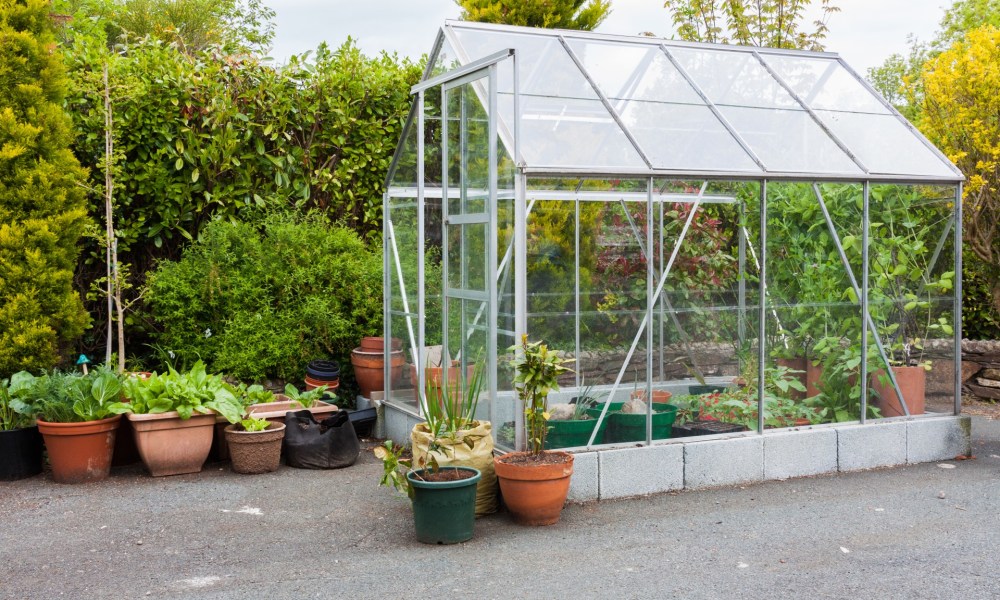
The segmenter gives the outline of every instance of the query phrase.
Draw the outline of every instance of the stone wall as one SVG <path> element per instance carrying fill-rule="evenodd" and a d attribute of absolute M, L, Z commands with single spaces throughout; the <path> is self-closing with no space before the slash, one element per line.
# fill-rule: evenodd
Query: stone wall
<path fill-rule="evenodd" d="M 1000 341 L 980 341 L 964 340 L 962 344 L 962 371 L 963 393 L 969 394 L 981 399 L 993 401 L 1000 400 Z"/>

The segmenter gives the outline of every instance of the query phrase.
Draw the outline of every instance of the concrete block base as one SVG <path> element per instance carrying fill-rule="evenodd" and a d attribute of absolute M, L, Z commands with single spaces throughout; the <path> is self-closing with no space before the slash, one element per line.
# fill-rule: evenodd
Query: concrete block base
<path fill-rule="evenodd" d="M 760 481 L 764 479 L 764 445 L 762 437 L 757 434 L 745 437 L 684 443 L 684 488 L 693 489 L 731 485 Z"/>
<path fill-rule="evenodd" d="M 790 431 L 782 431 L 764 434 L 764 471 L 763 478 L 767 480 L 782 479 L 836 472 L 838 467 L 837 431 L 833 427 Z"/>
<path fill-rule="evenodd" d="M 967 416 L 961 417 L 929 418 L 917 419 L 907 422 L 907 463 L 917 463 L 953 459 L 958 455 L 971 455 L 971 418 Z"/>
<path fill-rule="evenodd" d="M 683 446 L 676 444 L 646 447 L 615 449 L 598 452 L 599 462 L 599 497 L 603 499 L 621 498 L 677 490 L 684 488 L 684 471 Z"/>

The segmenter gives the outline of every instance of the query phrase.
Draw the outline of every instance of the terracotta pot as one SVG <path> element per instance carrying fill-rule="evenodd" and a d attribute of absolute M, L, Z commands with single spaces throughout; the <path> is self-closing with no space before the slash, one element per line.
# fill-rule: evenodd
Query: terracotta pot
<path fill-rule="evenodd" d="M 671 392 L 663 390 L 652 390 L 653 404 L 667 404 L 672 396 Z M 633 399 L 637 399 L 645 401 L 646 397 L 646 390 L 635 390 L 629 395 Z"/>
<path fill-rule="evenodd" d="M 237 473 L 250 474 L 256 474 L 272 472 L 278 469 L 280 461 L 282 442 L 285 431 L 285 424 L 271 422 L 265 430 L 257 432 L 249 432 L 238 429 L 236 424 L 225 427 L 225 436 L 229 449 L 232 470 Z"/>
<path fill-rule="evenodd" d="M 784 367 L 791 370 L 800 372 L 790 374 L 792 378 L 796 379 L 806 388 L 805 392 L 792 389 L 789 390 L 788 394 L 789 399 L 796 401 L 802 400 L 815 394 L 808 394 L 809 388 L 807 362 L 806 357 L 797 357 L 793 358 L 780 358 L 776 360 L 776 364 L 780 367 Z"/>
<path fill-rule="evenodd" d="M 352 351 L 351 360 L 358 385 L 362 396 L 370 399 L 372 392 L 384 391 L 384 355 L 383 351 L 371 352 L 363 351 L 360 347 Z M 401 379 L 405 362 L 402 350 L 391 352 L 391 380 L 396 381 Z"/>
<path fill-rule="evenodd" d="M 444 377 L 444 367 L 427 367 L 425 370 L 425 385 L 432 390 L 439 390 Z M 461 374 L 459 366 L 459 361 L 453 361 L 448 370 L 448 387 L 452 390 L 457 390 L 459 395 L 463 395 L 460 388 Z M 418 393 L 419 383 L 417 379 L 418 370 L 412 367 L 409 369 L 410 377 L 410 381 L 414 391 L 414 398 L 419 404 L 419 397 Z M 466 370 L 466 381 L 471 382 L 475 372 L 475 365 L 467 365 Z"/>
<path fill-rule="evenodd" d="M 38 428 L 44 439 L 52 469 L 53 479 L 58 483 L 79 483 L 102 480 L 109 476 L 116 434 L 121 418 L 120 414 L 106 419 L 79 423 L 50 423 L 38 419 Z"/>
<path fill-rule="evenodd" d="M 812 397 L 821 394 L 820 385 L 823 375 L 823 368 L 822 364 L 814 365 L 811 360 L 806 360 L 805 375 L 806 393 L 806 397 Z"/>
<path fill-rule="evenodd" d="M 275 423 L 284 423 L 285 419 L 285 414 L 290 411 L 295 411 L 302 410 L 301 406 L 287 398 L 287 396 L 279 395 L 279 397 L 286 399 L 282 401 L 260 404 L 251 405 L 247 407 L 247 412 L 255 418 L 263 418 Z M 339 410 L 336 405 L 322 401 L 318 401 L 315 406 L 309 409 L 318 421 L 331 416 Z"/>
<path fill-rule="evenodd" d="M 908 367 L 896 366 L 892 368 L 911 415 L 923 414 L 925 410 L 925 397 L 926 371 L 921 367 Z M 872 374 L 870 386 L 878 396 L 877 405 L 884 417 L 896 417 L 905 415 L 901 404 L 891 381 L 886 377 L 887 381 L 883 384 L 881 380 L 885 374 L 884 370 L 878 370 Z"/>
<path fill-rule="evenodd" d="M 339 378 L 334 380 L 321 380 L 315 379 L 307 375 L 304 380 L 305 384 L 305 388 L 307 392 L 316 389 L 321 386 L 326 386 L 328 392 L 333 393 L 339 388 Z"/>
<path fill-rule="evenodd" d="M 547 455 L 558 455 L 565 458 L 563 462 L 552 464 L 522 464 L 507 462 L 529 454 L 525 452 L 510 453 L 494 458 L 494 464 L 504 502 L 515 521 L 521 524 L 535 526 L 550 525 L 558 522 L 567 497 L 574 459 L 571 454 L 557 451 L 545 451 Z"/>
<path fill-rule="evenodd" d="M 182 420 L 176 411 L 157 414 L 129 414 L 128 418 L 134 430 L 136 443 L 143 462 L 150 474 L 155 477 L 200 472 L 210 452 L 216 420 L 216 414 L 196 414 L 186 420 Z"/>
<path fill-rule="evenodd" d="M 384 348 L 384 337 L 363 337 L 360 343 L 360 350 L 367 352 L 383 352 Z M 393 351 L 401 350 L 402 346 L 402 341 L 398 338 L 391 338 L 391 346 Z"/>

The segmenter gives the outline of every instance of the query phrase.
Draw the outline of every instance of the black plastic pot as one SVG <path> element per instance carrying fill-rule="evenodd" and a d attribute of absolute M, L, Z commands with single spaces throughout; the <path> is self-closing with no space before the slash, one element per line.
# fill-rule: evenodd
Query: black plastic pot
<path fill-rule="evenodd" d="M 340 374 L 340 366 L 337 361 L 329 360 L 315 360 L 308 363 L 306 371 L 307 376 L 317 380 L 328 381 L 338 379 Z"/>
<path fill-rule="evenodd" d="M 376 408 L 370 408 L 359 410 L 348 410 L 349 417 L 352 424 L 358 437 L 369 437 L 373 427 L 377 419 L 377 412 Z"/>
<path fill-rule="evenodd" d="M 0 481 L 11 481 L 33 476 L 42 472 L 42 438 L 36 425 L 31 427 L 6 431 L 0 431 Z"/>

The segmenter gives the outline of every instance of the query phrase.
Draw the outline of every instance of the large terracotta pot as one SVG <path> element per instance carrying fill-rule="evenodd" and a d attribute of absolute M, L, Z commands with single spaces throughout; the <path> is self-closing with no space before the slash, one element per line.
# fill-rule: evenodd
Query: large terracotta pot
<path fill-rule="evenodd" d="M 459 361 L 453 361 L 448 370 L 448 388 L 454 394 L 461 396 L 465 395 L 460 386 L 461 378 L 461 371 Z M 426 367 L 425 372 L 425 386 L 435 390 L 440 390 L 444 376 L 444 367 Z M 418 370 L 415 368 L 409 368 L 410 381 L 414 391 L 414 398 L 419 402 L 418 388 L 419 384 L 417 376 Z M 466 381 L 471 382 L 475 373 L 475 365 L 469 364 L 466 368 Z M 430 397 L 436 397 L 436 393 L 432 391 Z"/>
<path fill-rule="evenodd" d="M 806 360 L 806 397 L 813 397 L 821 393 L 820 384 L 822 380 L 824 371 L 822 363 L 815 366 L 811 360 Z"/>
<path fill-rule="evenodd" d="M 371 352 L 365 351 L 357 347 L 352 353 L 351 360 L 358 385 L 362 396 L 370 399 L 372 392 L 384 391 L 384 374 L 385 364 L 383 351 Z M 398 381 L 402 377 L 405 360 L 402 350 L 393 350 L 391 354 L 391 377 L 393 381 Z"/>
<path fill-rule="evenodd" d="M 892 368 L 911 415 L 923 414 L 925 410 L 925 394 L 926 372 L 922 367 L 908 367 L 896 366 Z M 884 417 L 896 417 L 905 415 L 901 404 L 891 381 L 885 375 L 884 369 L 873 372 L 870 385 L 879 398 L 877 405 Z M 883 383 L 883 376 L 887 381 Z"/>
<path fill-rule="evenodd" d="M 794 401 L 798 401 L 817 394 L 809 394 L 808 367 L 811 366 L 805 357 L 800 357 L 791 358 L 780 358 L 776 360 L 776 365 L 798 372 L 790 374 L 793 379 L 797 379 L 807 390 L 804 392 L 793 389 L 788 390 L 788 398 Z M 814 371 L 814 377 L 817 377 L 816 381 L 812 382 L 814 391 L 819 392 L 816 385 L 818 382 L 818 377 L 821 371 Z M 818 369 L 814 366 L 813 369 Z"/>
<path fill-rule="evenodd" d="M 103 420 L 74 423 L 53 423 L 37 420 L 38 428 L 44 439 L 52 469 L 53 479 L 58 483 L 67 483 L 71 484 L 102 480 L 109 476 L 116 434 L 121 418 L 120 414 Z"/>
<path fill-rule="evenodd" d="M 225 436 L 229 449 L 232 470 L 237 473 L 250 474 L 256 474 L 272 472 L 279 468 L 282 443 L 285 431 L 285 424 L 271 422 L 265 430 L 257 432 L 248 432 L 241 429 L 237 429 L 237 425 L 229 425 L 225 430 Z"/>
<path fill-rule="evenodd" d="M 186 420 L 181 419 L 176 411 L 157 414 L 129 414 L 128 418 L 132 425 L 138 450 L 144 464 L 152 476 L 165 476 L 200 472 L 210 452 L 216 420 L 216 414 L 196 414 Z"/>
<path fill-rule="evenodd" d="M 529 454 L 525 452 L 509 453 L 494 459 L 494 464 L 504 502 L 515 521 L 521 524 L 535 526 L 550 525 L 558 522 L 567 497 L 574 459 L 571 454 L 557 451 L 546 451 L 545 455 L 562 457 L 563 461 L 550 464 L 542 463 L 535 464 L 518 462 Z"/>
<path fill-rule="evenodd" d="M 384 349 L 384 337 L 363 337 L 360 343 L 360 350 L 367 352 L 382 352 Z M 392 351 L 402 350 L 402 341 L 398 338 L 392 338 L 391 341 Z"/>

